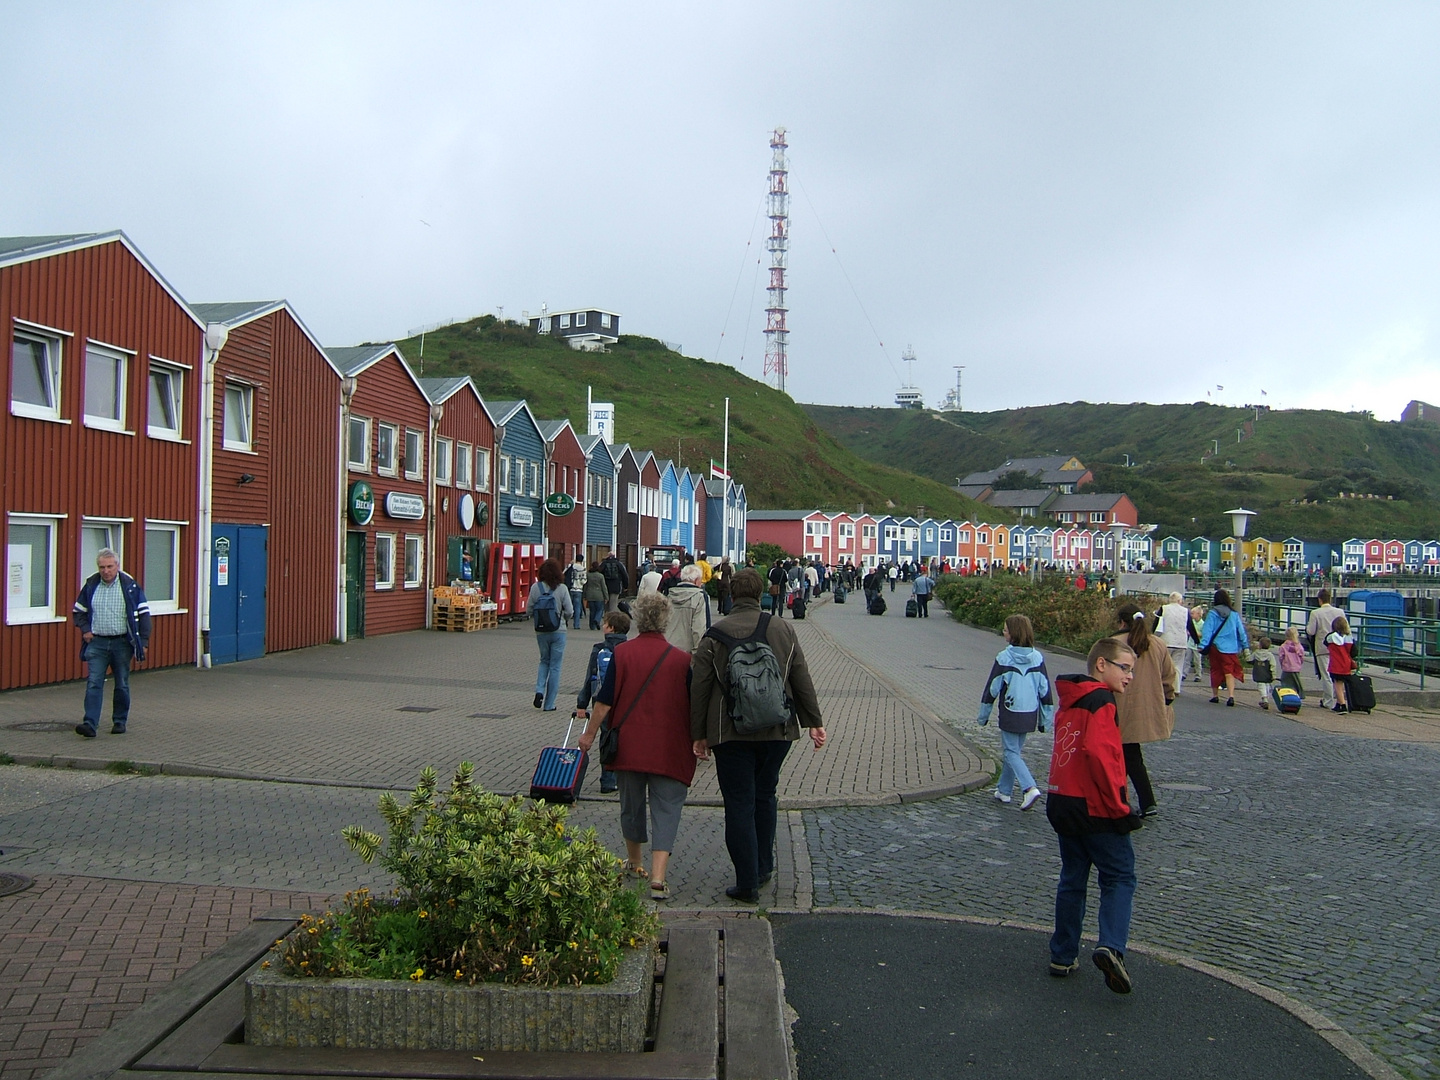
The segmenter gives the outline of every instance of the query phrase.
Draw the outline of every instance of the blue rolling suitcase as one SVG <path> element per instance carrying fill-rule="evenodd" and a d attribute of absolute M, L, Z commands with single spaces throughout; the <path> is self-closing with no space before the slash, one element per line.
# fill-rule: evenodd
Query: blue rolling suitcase
<path fill-rule="evenodd" d="M 570 748 L 563 744 L 559 747 L 550 746 L 542 749 L 531 783 L 530 798 L 555 803 L 574 803 L 577 798 L 584 781 L 589 756 L 578 748 Z M 563 743 L 567 745 L 575 719 L 573 715 Z"/>

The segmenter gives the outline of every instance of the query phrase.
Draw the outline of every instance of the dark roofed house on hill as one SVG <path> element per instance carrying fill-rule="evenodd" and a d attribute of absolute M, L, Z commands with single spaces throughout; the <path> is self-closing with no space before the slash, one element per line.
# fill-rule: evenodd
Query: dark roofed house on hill
<path fill-rule="evenodd" d="M 1412 400 L 1405 408 L 1401 415 L 1401 423 L 1412 423 L 1426 421 L 1433 423 L 1440 423 L 1440 406 L 1431 405 L 1418 400 Z"/>
<path fill-rule="evenodd" d="M 1011 459 L 994 469 L 972 473 L 960 479 L 957 489 L 963 492 L 967 488 L 987 485 L 992 486 L 1003 476 L 1009 473 L 1020 473 L 1036 478 L 1042 485 L 1053 488 L 1065 494 L 1072 494 L 1083 484 L 1093 480 L 1092 474 L 1076 457 L 1068 455 L 1052 455 L 1053 456 Z"/>
<path fill-rule="evenodd" d="M 529 319 L 530 328 L 539 334 L 552 334 L 565 340 L 573 349 L 589 351 L 600 351 L 607 345 L 618 343 L 620 314 L 594 309 L 577 309 L 558 312 L 550 312 L 542 308 L 540 315 Z"/>
<path fill-rule="evenodd" d="M 1046 517 L 1060 524 L 1110 525 L 1121 524 L 1134 528 L 1138 526 L 1138 510 L 1127 495 L 1119 493 L 1091 493 L 1082 495 L 1062 494 L 1042 510 Z"/>
<path fill-rule="evenodd" d="M 1046 487 L 1035 489 L 1009 490 L 994 491 L 983 501 L 986 505 L 999 509 L 1010 510 L 1022 518 L 1029 517 L 1037 517 L 1048 509 L 1055 500 L 1068 497 L 1060 495 L 1054 488 Z"/>

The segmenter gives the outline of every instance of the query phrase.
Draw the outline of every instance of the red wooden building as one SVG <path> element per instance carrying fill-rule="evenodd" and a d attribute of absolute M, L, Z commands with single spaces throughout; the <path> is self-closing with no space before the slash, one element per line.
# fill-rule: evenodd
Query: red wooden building
<path fill-rule="evenodd" d="M 95 552 L 112 547 L 152 601 L 153 628 L 146 668 L 193 662 L 196 652 L 197 457 L 204 330 L 202 322 L 121 231 L 98 234 L 0 239 L 0 317 L 13 341 L 3 360 L 8 403 L 0 417 L 0 496 L 4 513 L 6 565 L 5 617 L 0 628 L 0 689 L 82 678 L 79 637 L 69 615 L 81 583 L 95 571 Z"/>
<path fill-rule="evenodd" d="M 483 586 L 490 548 L 495 538 L 494 420 L 469 376 L 419 380 L 433 406 L 439 408 L 431 459 L 432 585 L 466 580 Z"/>
<path fill-rule="evenodd" d="M 224 327 L 228 334 L 214 364 L 211 456 L 201 475 L 211 489 L 209 573 L 201 580 L 200 612 L 203 650 L 215 664 L 250 659 L 266 653 L 322 644 L 339 635 L 341 462 L 340 417 L 342 374 L 288 304 L 283 301 L 191 305 L 204 323 Z"/>
<path fill-rule="evenodd" d="M 391 344 L 326 349 L 327 354 L 343 375 L 342 406 L 347 480 L 343 511 L 345 519 L 344 638 L 418 629 L 427 626 L 429 582 L 425 550 L 429 525 L 428 498 L 430 489 L 427 454 L 433 435 L 432 404 L 398 349 Z"/>
<path fill-rule="evenodd" d="M 588 458 L 569 420 L 539 421 L 546 452 L 546 495 L 563 494 L 574 500 L 569 513 L 557 514 L 546 510 L 546 532 L 549 557 L 558 559 L 564 565 L 577 558 L 584 559 L 586 554 L 585 483 Z"/>

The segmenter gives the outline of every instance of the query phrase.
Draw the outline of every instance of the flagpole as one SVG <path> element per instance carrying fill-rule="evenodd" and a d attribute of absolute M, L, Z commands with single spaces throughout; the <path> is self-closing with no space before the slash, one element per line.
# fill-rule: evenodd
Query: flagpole
<path fill-rule="evenodd" d="M 726 396 L 725 403 L 723 453 L 722 468 L 727 479 L 729 478 L 728 459 L 728 426 L 730 399 Z"/>

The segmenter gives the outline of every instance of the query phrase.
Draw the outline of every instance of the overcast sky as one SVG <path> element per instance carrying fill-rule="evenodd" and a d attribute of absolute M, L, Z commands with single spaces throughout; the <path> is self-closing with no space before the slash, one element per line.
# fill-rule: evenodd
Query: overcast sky
<path fill-rule="evenodd" d="M 790 393 L 799 401 L 890 405 L 907 344 L 916 350 L 915 382 L 934 404 L 964 364 L 965 406 L 981 410 L 1076 399 L 1245 402 L 1369 409 L 1391 420 L 1412 396 L 1440 400 L 1440 11 L 1436 3 L 764 3 L 688 4 L 40 3 L 0 0 L 8 57 L 0 69 L 0 236 L 122 228 L 191 301 L 287 298 L 327 345 L 389 339 L 450 317 L 594 306 L 623 313 L 623 327 L 761 376 L 765 295 L 763 201 L 774 125 L 791 133 L 792 209 Z"/>

